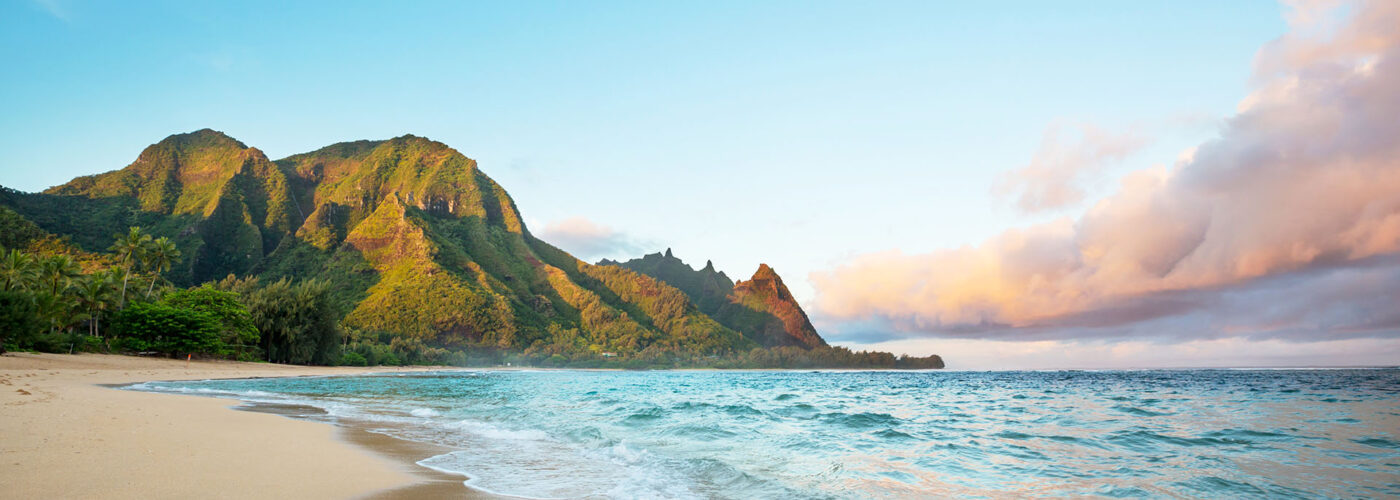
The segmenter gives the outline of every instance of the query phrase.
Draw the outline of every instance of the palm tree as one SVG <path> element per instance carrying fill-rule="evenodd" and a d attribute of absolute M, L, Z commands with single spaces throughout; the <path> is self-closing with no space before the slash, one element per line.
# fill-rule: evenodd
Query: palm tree
<path fill-rule="evenodd" d="M 64 316 L 64 302 L 62 297 L 58 296 L 42 291 L 38 293 L 33 294 L 33 299 L 37 316 L 50 327 L 50 333 L 56 331 Z"/>
<path fill-rule="evenodd" d="M 128 234 L 124 236 L 119 236 L 111 248 L 120 257 L 126 271 L 123 280 L 121 293 L 118 303 L 119 308 L 124 305 L 127 285 L 132 268 L 144 255 L 151 239 L 150 235 L 146 234 L 138 226 L 130 228 Z"/>
<path fill-rule="evenodd" d="M 66 255 L 58 254 L 45 257 L 40 260 L 38 268 L 39 272 L 40 283 L 47 288 L 47 292 L 59 297 L 70 286 L 73 279 L 81 275 L 81 270 L 78 264 L 70 257 Z"/>
<path fill-rule="evenodd" d="M 12 249 L 8 252 L 0 255 L 0 291 L 12 291 L 27 288 L 37 276 L 33 257 L 16 249 Z"/>
<path fill-rule="evenodd" d="M 102 313 L 112 306 L 115 292 L 115 273 L 108 271 L 94 273 L 81 282 L 78 287 L 78 301 L 86 310 L 89 317 L 89 334 L 100 338 L 100 321 Z"/>
<path fill-rule="evenodd" d="M 156 276 L 153 277 L 146 293 L 148 298 L 151 294 L 155 283 L 160 273 L 170 269 L 173 263 L 180 257 L 180 253 L 173 241 L 166 237 L 162 237 L 151 242 L 144 256 L 145 267 L 155 272 Z"/>
<path fill-rule="evenodd" d="M 43 289 L 36 296 L 41 310 L 50 321 L 51 331 L 56 331 L 59 326 L 66 326 L 72 322 L 67 313 L 73 309 L 76 304 L 68 292 L 75 278 L 81 276 L 81 270 L 78 264 L 68 255 L 56 254 L 39 259 L 38 272 L 39 276 L 38 283 Z"/>

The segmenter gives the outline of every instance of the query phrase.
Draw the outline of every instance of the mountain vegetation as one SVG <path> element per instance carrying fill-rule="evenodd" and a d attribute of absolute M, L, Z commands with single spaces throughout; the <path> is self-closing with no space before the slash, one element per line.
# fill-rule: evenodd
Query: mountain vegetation
<path fill-rule="evenodd" d="M 714 318 L 723 325 L 739 332 L 759 345 L 766 347 L 793 346 L 808 348 L 822 347 L 827 345 L 775 271 L 765 264 L 761 264 L 749 281 L 734 282 L 722 272 L 716 271 L 712 262 L 707 261 L 705 267 L 697 271 L 676 257 L 669 248 L 663 253 L 650 254 L 625 262 L 603 261 L 599 264 L 626 268 L 658 279 L 680 290 L 704 313 Z"/>
<path fill-rule="evenodd" d="M 87 330 L 81 343 L 107 349 L 184 353 L 312 364 L 489 363 L 652 366 L 762 365 L 800 361 L 822 366 L 884 366 L 878 353 L 842 353 L 826 346 L 774 271 L 763 265 L 750 281 L 735 283 L 713 270 L 671 272 L 629 265 L 589 264 L 531 235 L 508 193 L 479 169 L 475 161 L 441 143 L 410 135 L 383 141 L 349 141 L 276 161 L 223 133 L 207 129 L 169 137 L 147 148 L 124 169 L 79 178 L 37 194 L 0 188 L 0 243 L 16 261 L 0 273 L 0 322 L 38 318 L 3 341 L 15 348 L 36 348 L 50 335 Z M 109 322 L 117 340 L 102 335 Z"/>

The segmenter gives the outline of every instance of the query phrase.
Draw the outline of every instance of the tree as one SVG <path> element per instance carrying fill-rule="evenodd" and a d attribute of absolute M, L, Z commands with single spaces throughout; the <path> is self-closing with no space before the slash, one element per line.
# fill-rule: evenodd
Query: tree
<path fill-rule="evenodd" d="M 338 324 L 338 315 L 330 299 L 330 288 L 326 282 L 314 280 L 297 283 L 284 279 L 249 294 L 246 301 L 251 317 L 261 336 L 260 342 L 270 362 L 301 364 L 330 364 L 338 359 L 342 333 Z"/>
<path fill-rule="evenodd" d="M 135 303 L 119 312 L 115 324 L 129 350 L 153 350 L 169 354 L 190 353 L 210 354 L 222 352 L 223 346 L 219 339 L 219 323 L 213 316 L 202 312 L 161 304 Z"/>
<path fill-rule="evenodd" d="M 37 272 L 35 262 L 32 256 L 17 249 L 12 249 L 0 256 L 0 291 L 14 291 L 26 289 L 37 277 Z"/>
<path fill-rule="evenodd" d="M 164 297 L 160 303 L 174 307 L 196 311 L 206 314 L 215 319 L 219 326 L 219 339 L 225 346 L 237 346 L 241 354 L 242 347 L 257 345 L 259 333 L 248 310 L 239 300 L 238 294 L 216 289 L 211 284 L 206 284 L 201 287 L 177 291 Z"/>
<path fill-rule="evenodd" d="M 40 258 L 38 266 L 38 289 L 35 297 L 40 316 L 48 320 L 51 332 L 70 325 L 73 319 L 69 313 L 77 306 L 76 297 L 70 293 L 74 279 L 81 276 L 81 270 L 76 262 L 66 255 L 58 254 Z"/>
<path fill-rule="evenodd" d="M 5 290 L 0 292 L 0 354 L 5 352 L 7 343 L 23 344 L 42 331 L 43 326 L 39 319 L 33 298 L 30 294 L 17 290 Z"/>
<path fill-rule="evenodd" d="M 102 314 L 114 305 L 116 273 L 109 271 L 101 271 L 93 274 L 80 281 L 77 290 L 78 302 L 87 313 L 89 321 L 89 334 L 97 337 L 101 336 L 100 325 Z"/>
<path fill-rule="evenodd" d="M 142 258 L 146 268 L 153 271 L 157 276 L 169 269 L 180 256 L 180 253 L 173 241 L 166 237 L 161 237 L 151 242 Z M 154 275 L 145 296 L 151 296 L 156 279 Z"/>
<path fill-rule="evenodd" d="M 77 263 L 69 256 L 60 254 L 47 256 L 39 261 L 39 281 L 47 292 L 59 297 L 72 283 L 75 278 L 81 275 L 81 270 Z"/>
<path fill-rule="evenodd" d="M 123 277 L 122 289 L 118 303 L 119 307 L 124 306 L 126 289 L 132 268 L 143 258 L 151 240 L 150 235 L 146 234 L 138 227 L 131 227 L 126 235 L 119 236 L 111 248 L 119 257 L 126 273 Z"/>

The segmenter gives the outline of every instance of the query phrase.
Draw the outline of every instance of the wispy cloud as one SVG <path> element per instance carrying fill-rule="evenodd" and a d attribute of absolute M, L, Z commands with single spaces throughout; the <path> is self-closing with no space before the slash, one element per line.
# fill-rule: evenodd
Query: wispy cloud
<path fill-rule="evenodd" d="M 995 190 L 1002 194 L 1020 193 L 1015 204 L 1022 211 L 1028 213 L 1061 209 L 1079 204 L 1085 197 L 1085 190 L 1082 184 L 1113 163 L 1120 162 L 1146 145 L 1146 138 L 1132 131 L 1119 133 L 1107 131 L 1091 124 L 1083 124 L 1073 128 L 1057 124 L 1046 128 L 1039 149 L 1028 165 L 1005 175 Z"/>
<path fill-rule="evenodd" d="M 639 242 L 626 234 L 592 221 L 584 217 L 573 217 L 547 224 L 539 234 L 540 238 L 565 250 L 586 261 L 595 261 L 602 258 L 623 258 L 641 255 L 646 242 Z"/>
<path fill-rule="evenodd" d="M 34 4 L 47 13 L 60 20 L 66 22 L 70 21 L 69 13 L 64 3 L 59 0 L 33 0 Z"/>
<path fill-rule="evenodd" d="M 883 321 L 896 330 L 911 334 L 955 336 L 999 332 L 1011 338 L 1064 337 L 1161 333 L 1187 338 L 1238 336 L 1396 335 L 1400 326 L 1365 295 L 1394 304 L 1400 296 L 1400 265 L 1388 257 L 1400 253 L 1400 140 L 1400 29 L 1400 2 L 1375 1 L 1291 15 L 1291 33 L 1263 47 L 1256 58 L 1256 89 L 1225 123 L 1219 136 L 1190 150 L 1174 166 L 1142 170 L 1124 177 L 1116 193 L 1098 201 L 1083 217 L 1008 231 L 980 245 L 919 255 L 890 252 L 862 256 L 835 269 L 811 275 L 821 315 L 840 320 Z M 1045 206 L 1044 197 L 1032 197 L 1031 207 Z"/>

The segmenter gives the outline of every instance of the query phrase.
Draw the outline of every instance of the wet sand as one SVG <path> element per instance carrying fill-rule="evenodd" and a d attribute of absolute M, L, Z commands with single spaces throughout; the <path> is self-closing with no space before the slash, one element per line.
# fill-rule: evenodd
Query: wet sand
<path fill-rule="evenodd" d="M 374 500 L 400 500 L 430 498 L 465 498 L 469 499 L 514 498 L 488 494 L 465 486 L 466 477 L 416 465 L 421 460 L 453 451 L 445 447 L 395 438 L 381 433 L 371 431 L 368 425 L 342 421 L 337 424 L 339 438 L 364 448 L 393 462 L 410 465 L 415 475 L 420 477 L 418 482 L 372 493 L 363 498 Z M 240 406 L 235 409 L 246 411 L 275 414 L 291 418 L 318 420 L 325 412 L 319 408 L 292 405 L 259 404 Z"/>

